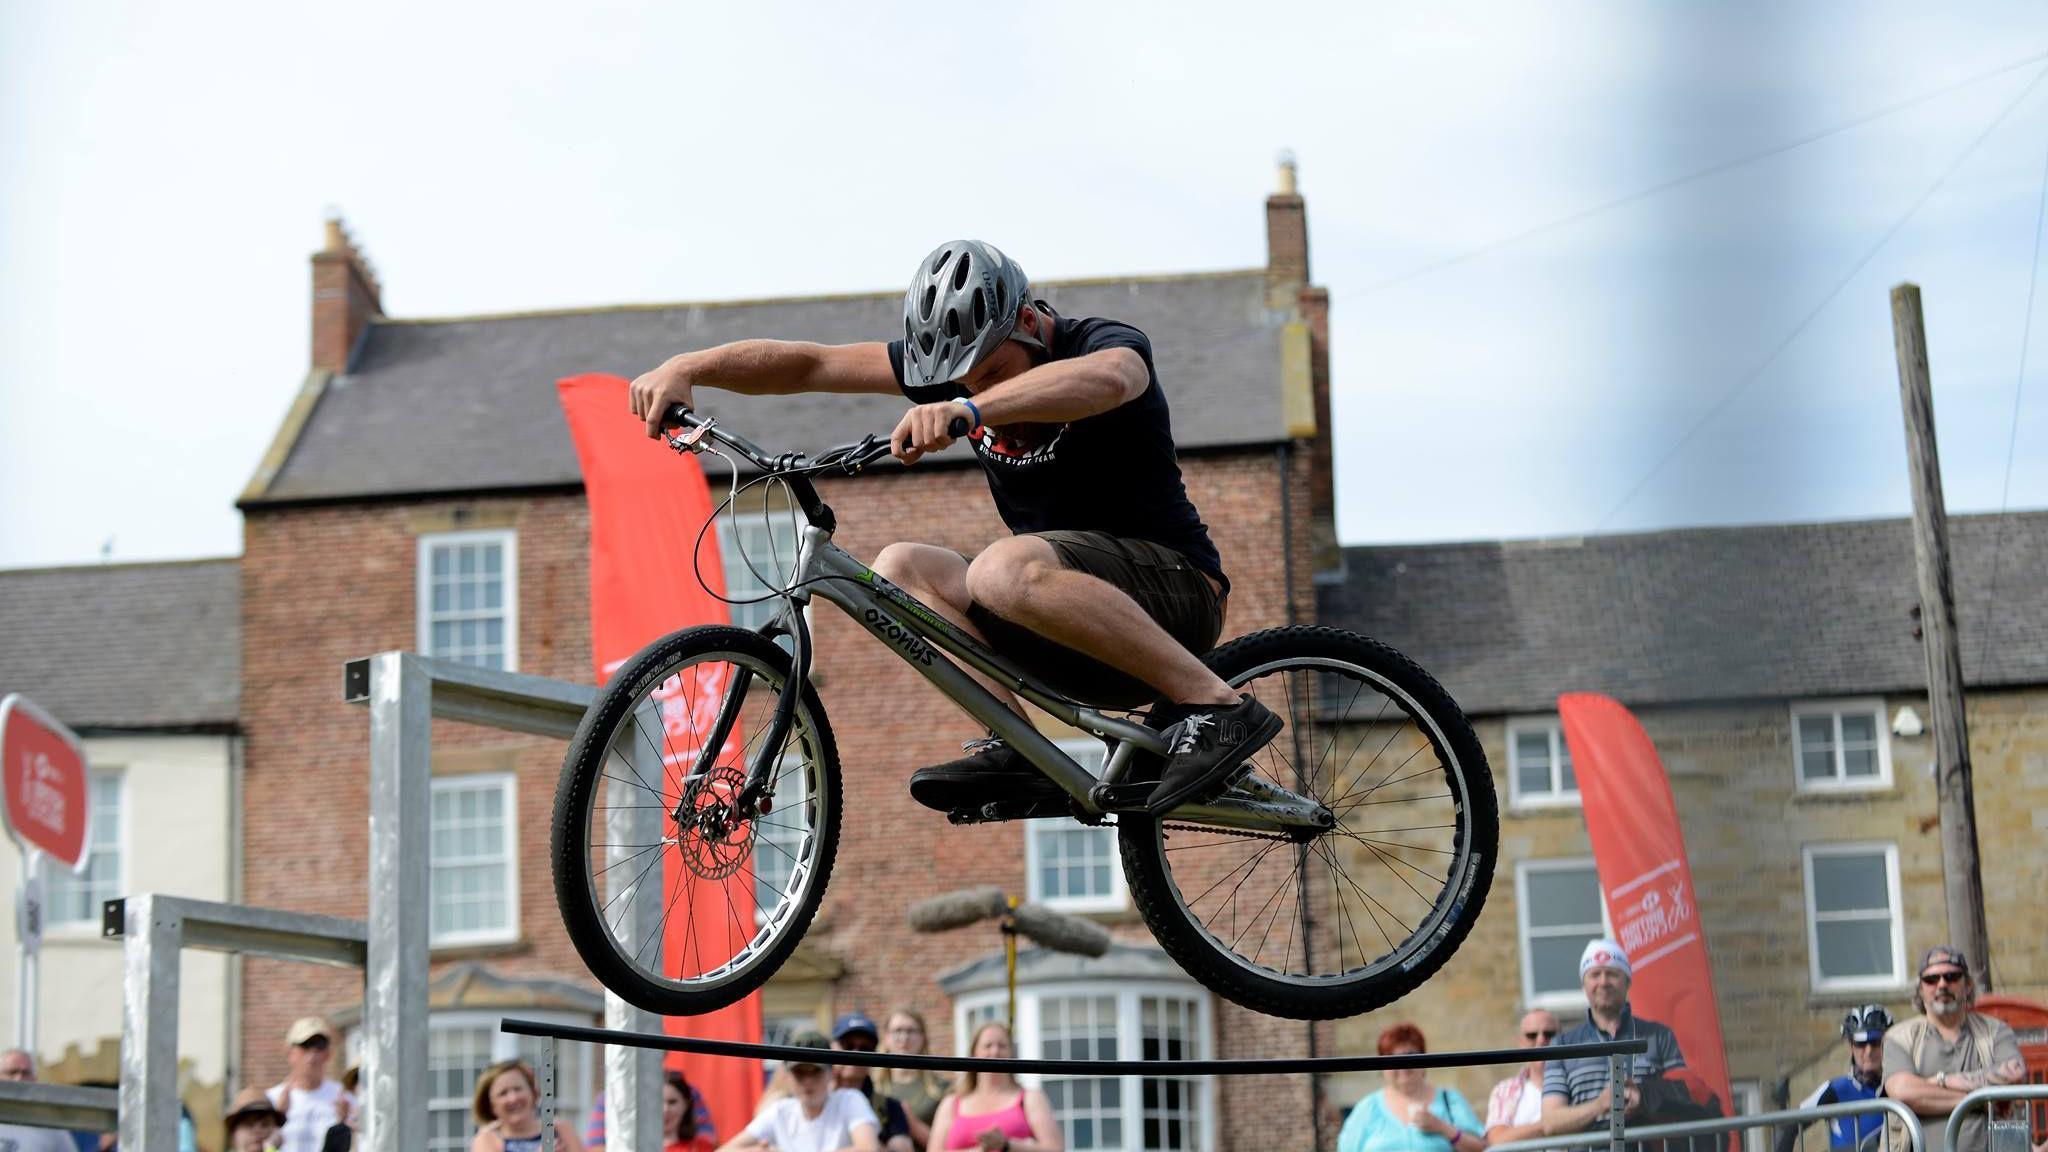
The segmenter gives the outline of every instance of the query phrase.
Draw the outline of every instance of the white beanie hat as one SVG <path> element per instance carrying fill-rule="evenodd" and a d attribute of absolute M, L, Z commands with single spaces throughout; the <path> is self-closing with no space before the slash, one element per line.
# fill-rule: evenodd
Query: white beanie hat
<path fill-rule="evenodd" d="M 1582 978 L 1588 970 L 1597 967 L 1613 969 L 1632 979 L 1632 967 L 1628 956 L 1618 943 L 1609 939 L 1595 938 L 1586 945 L 1579 964 L 1579 973 Z"/>

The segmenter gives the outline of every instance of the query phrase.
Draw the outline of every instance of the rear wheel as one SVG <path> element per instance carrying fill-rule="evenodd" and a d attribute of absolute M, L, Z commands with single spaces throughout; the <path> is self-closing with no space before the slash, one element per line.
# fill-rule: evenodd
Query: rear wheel
<path fill-rule="evenodd" d="M 1218 674 L 1283 717 L 1288 726 L 1253 758 L 1253 778 L 1316 800 L 1336 818 L 1328 831 L 1260 834 L 1126 812 L 1117 814 L 1121 855 L 1134 902 L 1161 944 L 1192 976 L 1231 1001 L 1270 1015 L 1318 1020 L 1354 1015 L 1387 1004 L 1417 987 L 1445 963 L 1468 934 L 1484 902 L 1497 856 L 1498 818 L 1490 768 L 1466 717 L 1433 678 L 1394 649 L 1330 627 L 1293 627 L 1254 633 L 1215 651 L 1205 659 Z"/>
<path fill-rule="evenodd" d="M 747 803 L 741 792 L 790 669 L 787 653 L 757 633 L 717 625 L 680 631 L 652 644 L 619 669 L 582 721 L 570 745 L 556 795 L 551 852 L 558 905 L 572 942 L 601 984 L 642 1009 L 669 1015 L 697 1015 L 729 1005 L 761 986 L 794 950 L 817 910 L 831 871 L 842 815 L 837 753 L 822 706 L 806 685 L 764 802 Z M 699 750 L 710 742 L 726 708 L 732 719 L 711 766 L 693 777 Z"/>

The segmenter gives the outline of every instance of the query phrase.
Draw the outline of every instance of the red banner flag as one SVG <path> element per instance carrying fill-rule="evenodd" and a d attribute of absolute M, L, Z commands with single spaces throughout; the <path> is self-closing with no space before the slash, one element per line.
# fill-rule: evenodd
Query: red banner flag
<path fill-rule="evenodd" d="M 715 590 L 724 586 L 718 549 L 708 541 L 700 562 L 693 554 L 699 532 L 715 508 L 696 457 L 676 454 L 663 441 L 646 438 L 643 423 L 631 414 L 625 379 L 593 373 L 558 381 L 558 394 L 581 464 L 590 519 L 590 587 L 592 652 L 599 684 L 646 644 L 683 626 L 729 622 L 728 607 L 700 585 L 698 571 Z M 683 1071 L 711 1108 L 721 1136 L 730 1136 L 753 1116 L 764 1082 L 758 1061 L 672 1053 L 666 1063 Z M 726 882 L 725 896 L 736 912 L 714 917 L 668 916 L 663 941 L 667 956 L 732 956 L 742 942 L 727 935 L 739 918 L 751 925 L 754 899 L 750 870 L 744 869 Z M 697 1017 L 665 1017 L 664 1030 L 673 1035 L 759 1043 L 763 1033 L 758 993 L 726 1009 Z M 655 691 L 670 738 L 709 728 L 709 717 L 689 718 L 687 699 L 716 709 L 724 685 L 701 681 L 685 690 L 674 680 Z M 738 764 L 745 737 L 735 723 L 719 761 Z M 664 866 L 666 891 L 678 890 L 680 856 L 672 853 Z M 699 749 L 678 747 L 672 758 L 694 760 Z M 713 666 L 706 675 L 722 678 L 725 666 Z"/>
<path fill-rule="evenodd" d="M 1672 1027 L 1691 1075 L 1687 1077 L 1697 1099 L 1701 1087 L 1717 1096 L 1725 1113 L 1734 1115 L 1723 1040 L 1708 953 L 1677 810 L 1663 766 L 1649 737 L 1627 708 L 1603 694 L 1573 693 L 1559 697 L 1559 714 L 1577 780 L 1601 886 L 1615 934 L 1633 965 L 1629 1004 L 1634 1014 Z"/>

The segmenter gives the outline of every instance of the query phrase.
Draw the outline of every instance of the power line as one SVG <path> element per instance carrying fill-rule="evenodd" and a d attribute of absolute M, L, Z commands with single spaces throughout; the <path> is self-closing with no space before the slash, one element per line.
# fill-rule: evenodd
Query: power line
<path fill-rule="evenodd" d="M 1598 523 L 1595 531 L 1605 528 L 1694 437 L 1744 393 L 1842 292 L 1936 192 L 2033 91 L 2048 74 L 2048 68 L 2043 68 L 2002 111 L 1973 139 L 1880 238 L 1768 355 L 1700 417 Z"/>
<path fill-rule="evenodd" d="M 1843 123 L 1745 156 L 1727 160 L 1571 213 L 1529 229 L 1347 293 L 1337 294 L 1336 299 L 1358 299 L 1475 259 L 1606 212 L 1632 204 L 1680 186 L 1764 160 L 1840 134 L 2041 61 L 2048 60 L 2048 50 L 1854 118 Z"/>
<path fill-rule="evenodd" d="M 1984 614 L 1984 621 L 1980 642 L 1979 675 L 1983 675 L 1992 626 L 1997 607 L 1997 588 L 2002 560 L 2002 547 L 2007 523 L 2005 516 L 2009 506 L 2010 483 L 2013 469 L 2039 267 L 2044 219 L 2048 219 L 2048 161 L 2044 161 L 2044 166 L 2026 305 L 2023 315 L 2022 341 L 2015 387 L 1999 512 L 1992 550 L 1993 565 Z"/>

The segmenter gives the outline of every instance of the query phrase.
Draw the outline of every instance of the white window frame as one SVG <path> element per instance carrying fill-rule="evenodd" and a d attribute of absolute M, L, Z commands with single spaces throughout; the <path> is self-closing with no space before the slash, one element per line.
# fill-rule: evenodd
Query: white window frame
<path fill-rule="evenodd" d="M 432 777 L 429 793 L 496 786 L 502 791 L 505 848 L 507 924 L 505 928 L 487 931 L 455 932 L 429 938 L 430 949 L 445 949 L 516 942 L 520 937 L 521 922 L 517 798 L 517 777 L 511 773 L 471 773 Z M 430 933 L 432 922 L 432 867 L 430 842 L 429 847 L 429 895 L 428 922 Z M 432 812 L 428 813 L 429 838 L 431 842 Z"/>
<path fill-rule="evenodd" d="M 1560 769 L 1562 756 L 1569 753 L 1559 717 L 1553 715 L 1510 718 L 1505 725 L 1510 811 L 1523 811 L 1581 807 L 1582 795 L 1577 788 L 1566 789 L 1562 787 Z M 1527 793 L 1522 790 L 1517 738 L 1523 734 L 1539 731 L 1549 735 L 1551 751 L 1550 768 L 1551 789 L 1541 793 Z"/>
<path fill-rule="evenodd" d="M 436 547 L 472 543 L 497 543 L 502 549 L 503 612 L 505 645 L 505 672 L 519 671 L 519 621 L 518 542 L 515 528 L 422 533 L 416 539 L 416 647 L 418 652 L 432 657 L 432 556 Z"/>
<path fill-rule="evenodd" d="M 1025 826 L 1026 899 L 1060 910 L 1078 913 L 1119 912 L 1129 907 L 1129 896 L 1112 827 L 1084 825 L 1069 817 L 1026 821 Z M 1042 855 L 1038 834 L 1049 831 L 1067 832 L 1076 827 L 1093 832 L 1109 845 L 1110 890 L 1106 894 L 1087 896 L 1044 896 L 1042 889 L 1040 871 Z M 1087 768 L 1092 760 L 1099 775 L 1106 750 L 1099 740 L 1087 738 L 1057 740 L 1055 746 Z"/>
<path fill-rule="evenodd" d="M 1889 727 L 1886 720 L 1885 703 L 1880 697 L 1797 701 L 1790 706 L 1790 740 L 1795 788 L 1800 793 L 1833 793 L 1889 790 L 1893 785 Z M 1841 714 L 1868 712 L 1874 720 L 1877 773 L 1874 777 L 1853 779 L 1844 775 Z M 1830 717 L 1833 727 L 1834 773 L 1829 778 L 1809 781 L 1804 774 L 1803 751 L 1800 736 L 1800 720 L 1808 717 Z"/>
<path fill-rule="evenodd" d="M 429 1031 L 463 1029 L 482 1030 L 490 1036 L 490 1064 L 517 1057 L 519 1036 L 499 1031 L 504 1014 L 498 1011 L 469 1009 L 450 1009 L 430 1012 L 428 1024 Z M 594 1085 L 602 1086 L 597 1071 L 603 1065 L 603 1046 L 583 1044 L 586 1054 L 578 1084 L 558 1084 L 556 1091 L 556 1116 L 567 1120 L 580 1139 L 596 1098 Z M 522 1012 L 523 1017 L 543 1023 L 592 1027 L 595 1017 L 570 1012 L 552 1011 Z M 358 1026 L 348 1030 L 347 1045 L 352 1058 L 360 1058 L 364 1041 Z M 563 1068 L 558 1047 L 557 1076 L 561 1076 Z M 469 1101 L 464 1100 L 464 1112 L 468 1113 Z"/>
<path fill-rule="evenodd" d="M 1200 1035 L 1196 1059 L 1213 1059 L 1215 1041 L 1213 1000 L 1206 990 L 1194 983 L 1153 980 L 1077 981 L 1068 980 L 1032 984 L 1018 987 L 1015 1033 L 1018 1055 L 1035 1059 L 1040 1036 L 1040 1008 L 1044 999 L 1113 997 L 1116 1001 L 1116 1039 L 1118 1060 L 1141 1060 L 1143 1039 L 1140 1000 L 1152 997 L 1194 1001 Z M 955 1054 L 965 1056 L 973 1034 L 968 1020 L 973 1013 L 993 1011 L 995 1020 L 1003 1019 L 1008 991 L 1001 987 L 960 997 L 953 1008 Z M 1144 1115 L 1141 1080 L 1149 1077 L 1094 1077 L 1076 1073 L 1075 1079 L 1120 1079 L 1120 1103 L 1125 1149 L 1142 1148 Z M 1200 1152 L 1212 1152 L 1217 1144 L 1215 1078 L 1193 1078 L 1199 1098 Z M 1029 1074 L 1018 1078 L 1028 1086 L 1039 1087 L 1043 1077 Z M 1149 1079 L 1176 1079 L 1169 1076 Z"/>
<path fill-rule="evenodd" d="M 1762 1113 L 1762 1096 L 1760 1080 L 1732 1080 L 1730 1087 L 1731 1095 L 1730 1110 L 1732 1115 L 1743 1116 L 1754 1116 Z M 1767 1152 L 1771 1145 L 1773 1128 L 1752 1126 L 1741 1130 L 1743 1152 Z"/>
<path fill-rule="evenodd" d="M 1574 989 L 1569 992 L 1535 992 L 1533 985 L 1533 969 L 1530 944 L 1530 906 L 1527 877 L 1530 872 L 1594 871 L 1598 891 L 1598 874 L 1593 857 L 1521 860 L 1515 864 L 1516 929 L 1521 981 L 1522 1002 L 1530 1009 L 1567 1010 L 1583 1010 L 1587 1005 L 1582 989 Z M 1601 932 L 1605 938 L 1613 938 L 1613 931 L 1603 891 L 1600 891 Z"/>
<path fill-rule="evenodd" d="M 1903 934 L 1903 908 L 1897 846 L 1892 842 L 1864 841 L 1811 844 L 1802 847 L 1802 875 L 1803 901 L 1811 986 L 1815 992 L 1856 991 L 1895 991 L 1905 988 L 1908 982 Z M 1872 976 L 1827 977 L 1820 971 L 1818 941 L 1819 914 L 1815 905 L 1813 862 L 1817 856 L 1883 856 L 1886 877 L 1892 968 L 1891 973 Z"/>
<path fill-rule="evenodd" d="M 95 822 L 91 817 L 91 783 L 97 779 L 114 779 L 118 790 L 115 837 L 117 857 L 114 896 L 118 898 L 130 891 L 132 840 L 129 834 L 132 808 L 132 789 L 129 771 L 124 767 L 92 767 L 88 768 L 87 804 L 88 822 L 86 830 L 88 854 L 86 858 L 88 868 Z M 55 910 L 50 889 L 60 872 L 72 876 L 78 875 L 45 858 L 40 865 L 44 884 L 44 934 L 53 938 L 76 939 L 99 939 L 102 935 L 102 918 L 98 908 L 89 908 L 87 917 L 74 920 L 57 920 L 51 913 Z"/>

